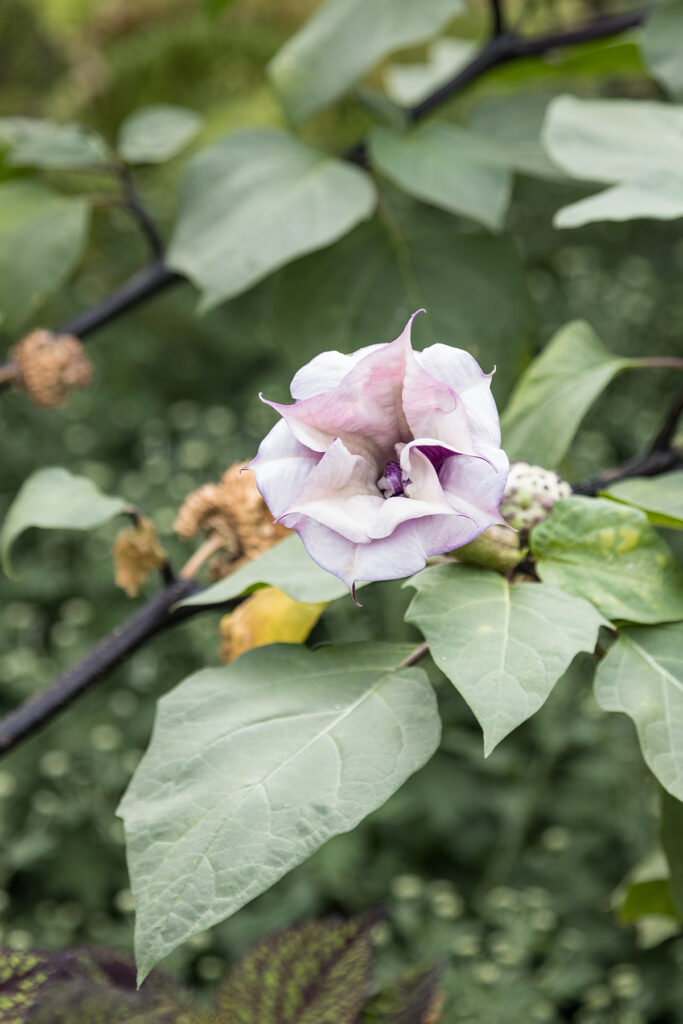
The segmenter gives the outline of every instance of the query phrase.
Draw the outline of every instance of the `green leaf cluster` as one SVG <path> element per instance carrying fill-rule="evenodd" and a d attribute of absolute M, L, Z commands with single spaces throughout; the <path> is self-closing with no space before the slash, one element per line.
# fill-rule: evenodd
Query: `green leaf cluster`
<path fill-rule="evenodd" d="M 584 415 L 619 372 L 648 362 L 611 354 L 584 320 L 566 324 L 522 376 L 536 323 L 516 244 L 502 235 L 516 174 L 604 183 L 608 190 L 560 210 L 555 225 L 683 215 L 683 179 L 680 165 L 681 107 L 651 100 L 591 100 L 500 92 L 460 124 L 449 118 L 402 130 L 400 110 L 369 131 L 364 152 L 346 160 L 324 147 L 316 118 L 300 134 L 271 127 L 234 131 L 197 152 L 183 171 L 166 264 L 197 286 L 202 311 L 227 302 L 223 320 L 235 337 L 253 340 L 297 366 L 323 348 L 350 351 L 397 334 L 414 308 L 427 306 L 431 319 L 416 326 L 420 345 L 439 340 L 467 347 L 488 370 L 497 362 L 496 397 L 512 396 L 501 422 L 508 454 L 551 468 L 563 465 Z M 181 942 L 233 913 L 325 843 L 376 810 L 436 751 L 441 727 L 429 675 L 414 663 L 421 646 L 351 642 L 318 647 L 280 645 L 249 652 L 228 667 L 193 673 L 161 701 L 153 739 L 121 804 L 137 913 L 138 963 L 141 977 Z M 486 755 L 544 704 L 560 681 L 597 648 L 596 696 L 603 709 L 624 712 L 634 721 L 646 762 L 665 790 L 663 842 L 671 861 L 671 880 L 630 894 L 632 916 L 646 905 L 681 908 L 679 805 L 683 795 L 681 664 L 683 572 L 654 526 L 682 526 L 681 473 L 616 484 L 603 498 L 567 498 L 531 534 L 531 575 L 508 577 L 450 560 L 416 575 L 406 621 L 424 636 L 443 693 L 445 676 L 462 695 L 482 727 Z M 0 118 L 0 139 L 11 178 L 0 185 L 0 312 L 8 335 L 22 329 L 65 284 L 85 250 L 93 195 L 92 184 L 75 185 L 74 171 L 130 177 L 133 167 L 170 161 L 199 135 L 200 116 L 184 107 L 157 104 L 134 111 L 120 124 L 113 143 L 81 126 L 21 118 Z M 268 78 L 295 125 L 351 94 L 367 74 L 385 78 L 391 98 L 411 104 L 463 66 L 473 52 L 469 40 L 435 37 L 464 9 L 461 0 L 325 0 L 269 63 Z M 367 923 L 333 927 L 316 922 L 258 946 L 230 975 L 220 993 L 228 1020 L 356 1021 L 367 992 L 370 938 Z M 7 513 L 0 542 L 6 563 L 13 543 L 28 527 L 90 529 L 125 510 L 124 499 L 104 496 L 86 479 L 54 467 L 31 475 Z M 193 607 L 231 602 L 263 585 L 277 586 L 299 601 L 349 601 L 344 586 L 309 561 L 293 537 L 182 604 Z M 680 0 L 660 6 L 644 34 L 643 53 L 657 79 L 678 96 L 681 84 L 674 39 L 682 14 Z M 434 983 L 378 1000 L 370 1019 L 398 1022 L 429 1014 Z M 624 58 L 605 48 L 575 54 L 563 63 L 593 70 Z M 428 41 L 427 61 L 375 69 L 392 52 Z M 519 73 L 544 81 L 568 70 L 537 65 Z M 47 173 L 50 184 L 22 175 L 26 168 Z M 206 0 L 214 13 L 228 4 Z"/>

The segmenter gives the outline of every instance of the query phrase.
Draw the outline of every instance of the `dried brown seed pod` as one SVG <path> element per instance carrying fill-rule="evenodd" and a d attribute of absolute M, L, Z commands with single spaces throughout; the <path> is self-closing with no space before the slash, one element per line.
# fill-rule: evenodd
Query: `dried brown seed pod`
<path fill-rule="evenodd" d="M 93 367 L 79 339 L 73 335 L 55 335 L 45 329 L 36 329 L 22 339 L 10 352 L 10 359 L 16 369 L 13 382 L 15 386 L 25 391 L 33 403 L 42 407 L 59 407 L 65 403 L 72 388 L 86 388 L 92 383 Z"/>
<path fill-rule="evenodd" d="M 201 532 L 211 535 L 219 535 L 224 541 L 222 548 L 215 556 L 209 568 L 212 579 L 221 578 L 272 546 L 291 531 L 274 522 L 258 490 L 252 472 L 244 472 L 248 463 L 239 462 L 233 464 L 223 475 L 219 483 L 208 483 L 191 493 L 185 500 L 178 513 L 174 527 L 180 537 L 189 538 Z"/>
<path fill-rule="evenodd" d="M 160 542 L 153 522 L 148 517 L 140 517 L 134 526 L 125 528 L 120 531 L 112 548 L 115 570 L 115 583 L 131 597 L 136 596 L 147 577 L 151 572 L 161 568 L 166 563 L 167 555 Z"/>

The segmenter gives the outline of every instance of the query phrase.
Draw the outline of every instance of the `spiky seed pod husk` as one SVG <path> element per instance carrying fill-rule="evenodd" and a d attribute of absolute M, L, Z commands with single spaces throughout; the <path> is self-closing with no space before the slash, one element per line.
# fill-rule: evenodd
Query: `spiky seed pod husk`
<path fill-rule="evenodd" d="M 79 339 L 72 335 L 55 335 L 44 329 L 36 329 L 25 337 L 11 350 L 10 359 L 16 367 L 15 386 L 24 390 L 35 404 L 44 407 L 59 407 L 65 403 L 72 388 L 86 388 L 92 383 L 93 367 Z"/>
<path fill-rule="evenodd" d="M 500 507 L 500 512 L 508 523 L 520 532 L 520 542 L 525 545 L 532 528 L 547 518 L 555 502 L 572 494 L 571 486 L 559 476 L 556 472 L 523 462 L 515 462 L 511 464 L 507 483 Z"/>
<path fill-rule="evenodd" d="M 455 557 L 460 561 L 485 567 L 507 574 L 513 570 L 523 559 L 527 551 L 529 532 L 538 523 L 546 519 L 556 501 L 572 494 L 571 487 L 556 472 L 522 462 L 511 463 L 507 484 L 500 505 L 500 512 L 513 530 L 501 525 L 492 526 L 472 542 L 454 552 Z"/>
<path fill-rule="evenodd" d="M 224 541 L 223 547 L 210 563 L 209 572 L 213 579 L 218 579 L 234 571 L 247 561 L 257 556 L 291 532 L 274 522 L 256 486 L 253 473 L 244 471 L 247 466 L 247 462 L 238 462 L 229 467 L 219 482 L 206 484 L 190 494 L 180 508 L 174 527 L 181 537 L 188 539 L 200 532 L 219 535 Z"/>

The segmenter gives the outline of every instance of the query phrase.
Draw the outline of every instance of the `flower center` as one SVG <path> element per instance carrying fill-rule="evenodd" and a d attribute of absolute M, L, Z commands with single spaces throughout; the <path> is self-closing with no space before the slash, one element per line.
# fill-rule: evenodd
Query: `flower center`
<path fill-rule="evenodd" d="M 386 464 L 383 476 L 379 479 L 377 485 L 383 493 L 385 498 L 389 498 L 393 496 L 399 496 L 404 494 L 404 483 L 410 483 L 407 479 L 404 480 L 403 474 L 400 466 L 398 462 L 392 460 Z"/>

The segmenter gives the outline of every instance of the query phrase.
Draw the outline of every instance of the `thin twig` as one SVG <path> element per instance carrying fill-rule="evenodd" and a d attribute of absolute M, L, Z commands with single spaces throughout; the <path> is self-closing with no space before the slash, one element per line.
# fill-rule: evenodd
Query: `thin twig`
<path fill-rule="evenodd" d="M 225 546 L 226 543 L 225 538 L 214 532 L 194 553 L 185 564 L 180 571 L 180 576 L 184 578 L 194 577 L 209 557 Z"/>
<path fill-rule="evenodd" d="M 125 164 L 116 165 L 115 171 L 122 187 L 125 206 L 138 223 L 149 244 L 153 260 L 162 260 L 164 247 L 156 226 L 146 209 L 138 193 L 129 167 Z"/>
<path fill-rule="evenodd" d="M 505 18 L 503 9 L 502 0 L 490 0 L 492 23 L 491 31 L 492 39 L 502 35 L 506 30 Z"/>
<path fill-rule="evenodd" d="M 659 432 L 653 441 L 650 450 L 650 455 L 658 452 L 669 451 L 672 447 L 672 442 L 677 430 L 678 424 L 683 414 L 683 388 L 678 394 L 671 407 L 665 419 Z"/>
<path fill-rule="evenodd" d="M 582 495 L 596 496 L 612 484 L 625 479 L 654 476 L 683 467 L 683 453 L 674 449 L 652 452 L 637 456 L 618 467 L 606 471 L 602 473 L 572 485 L 573 493 Z"/>
<path fill-rule="evenodd" d="M 628 460 L 621 465 L 573 485 L 573 493 L 595 496 L 617 481 L 637 477 L 656 476 L 672 470 L 683 468 L 683 452 L 672 445 L 679 421 L 683 413 L 683 390 L 674 400 L 661 428 L 647 451 Z"/>
<path fill-rule="evenodd" d="M 407 657 L 402 661 L 398 667 L 401 668 L 411 667 L 418 662 L 429 653 L 429 646 L 427 642 L 423 642 Z"/>

